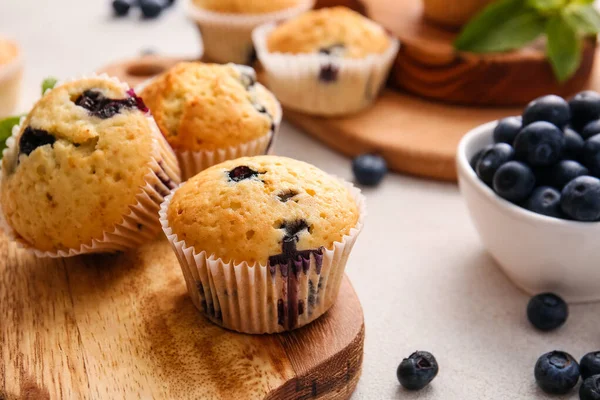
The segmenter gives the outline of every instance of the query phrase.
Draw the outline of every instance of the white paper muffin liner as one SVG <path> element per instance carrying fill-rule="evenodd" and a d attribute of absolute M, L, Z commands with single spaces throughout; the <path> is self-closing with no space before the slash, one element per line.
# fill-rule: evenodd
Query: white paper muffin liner
<path fill-rule="evenodd" d="M 252 30 L 256 27 L 266 23 L 286 20 L 314 8 L 315 0 L 304 0 L 294 7 L 275 12 L 262 14 L 234 14 L 214 12 L 197 7 L 191 0 L 186 0 L 186 6 L 189 16 L 193 19 L 201 33 L 204 46 L 205 56 L 212 61 L 222 63 L 231 62 L 241 64 L 250 64 L 253 60 Z"/>
<path fill-rule="evenodd" d="M 228 329 L 250 334 L 274 333 L 292 330 L 303 326 L 315 320 L 326 312 L 335 302 L 342 281 L 347 260 L 357 238 L 362 229 L 366 212 L 366 200 L 359 190 L 349 183 L 344 182 L 357 205 L 359 214 L 358 222 L 339 242 L 335 242 L 331 249 L 321 249 L 312 253 L 308 259 L 301 258 L 297 261 L 288 261 L 287 264 L 266 265 L 255 263 L 251 265 L 246 262 L 238 264 L 228 263 L 204 251 L 197 252 L 174 234 L 168 222 L 167 211 L 176 189 L 164 200 L 159 213 L 162 227 L 179 261 L 186 283 L 189 295 L 197 308 L 213 322 Z"/>
<path fill-rule="evenodd" d="M 18 247 L 32 253 L 38 257 L 49 257 L 53 258 L 77 256 L 83 254 L 116 252 L 136 247 L 156 237 L 161 227 L 158 217 L 158 212 L 160 205 L 173 188 L 177 187 L 181 181 L 179 167 L 174 153 L 162 135 L 152 116 L 148 113 L 148 121 L 152 130 L 153 142 L 152 157 L 148 164 L 148 172 L 145 177 L 145 182 L 136 196 L 136 203 L 131 205 L 127 214 L 123 216 L 122 221 L 109 230 L 104 232 L 101 238 L 93 239 L 91 243 L 83 244 L 77 248 L 62 249 L 54 251 L 42 251 L 34 248 L 17 233 L 9 224 L 5 217 L 0 203 L 0 227 L 10 239 L 16 243 Z M 3 152 L 3 156 L 9 154 L 17 143 L 16 139 L 26 118 L 22 118 L 19 125 L 13 128 L 12 135 L 7 141 L 7 147 Z M 130 90 L 129 86 L 116 78 L 112 78 L 105 74 L 99 75 L 92 74 L 57 84 L 56 87 L 68 82 L 81 79 L 100 78 L 109 80 L 122 86 L 126 91 Z"/>
<path fill-rule="evenodd" d="M 19 52 L 19 56 L 9 63 L 4 65 L 0 65 L 0 118 L 4 118 L 10 116 L 15 110 L 19 101 L 24 67 L 24 62 L 22 57 Z"/>
<path fill-rule="evenodd" d="M 253 33 L 253 39 L 258 58 L 265 72 L 266 84 L 285 107 L 308 114 L 323 116 L 335 116 L 355 113 L 371 105 L 377 97 L 385 83 L 400 47 L 399 41 L 395 38 L 390 37 L 390 45 L 386 52 L 379 54 L 371 54 L 362 59 L 352 59 L 322 54 L 288 54 L 276 52 L 270 53 L 267 46 L 268 35 L 277 27 L 272 22 L 256 28 Z M 325 69 L 336 76 L 328 82 L 320 78 Z"/>

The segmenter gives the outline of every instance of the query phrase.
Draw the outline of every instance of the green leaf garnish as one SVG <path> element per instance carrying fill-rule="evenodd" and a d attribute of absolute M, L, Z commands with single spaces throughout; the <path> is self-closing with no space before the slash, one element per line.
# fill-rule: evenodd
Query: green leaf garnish
<path fill-rule="evenodd" d="M 42 95 L 44 95 L 48 89 L 53 89 L 58 81 L 56 78 L 50 77 L 45 79 L 44 80 L 42 83 Z"/>
<path fill-rule="evenodd" d="M 540 11 L 545 13 L 555 11 L 560 9 L 564 7 L 568 2 L 567 0 L 528 0 L 528 5 Z"/>
<path fill-rule="evenodd" d="M 581 62 L 581 42 L 576 29 L 566 22 L 561 14 L 551 18 L 547 25 L 546 31 L 547 41 L 547 54 L 552 66 L 554 72 L 560 83 L 570 78 L 577 70 Z"/>
<path fill-rule="evenodd" d="M 576 29 L 579 34 L 584 35 L 592 35 L 600 32 L 600 14 L 594 6 L 583 4 L 572 4 L 566 8 L 562 14 L 565 20 L 572 28 Z"/>
<path fill-rule="evenodd" d="M 13 116 L 0 120 L 0 160 L 2 157 L 2 152 L 6 147 L 6 142 L 8 138 L 12 135 L 12 131 L 13 127 L 19 124 L 21 116 Z"/>

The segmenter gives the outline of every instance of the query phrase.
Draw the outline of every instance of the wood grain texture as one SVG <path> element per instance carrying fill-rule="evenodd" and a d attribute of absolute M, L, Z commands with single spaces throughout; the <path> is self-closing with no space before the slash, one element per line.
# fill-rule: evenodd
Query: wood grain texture
<path fill-rule="evenodd" d="M 348 399 L 355 387 L 361 371 L 364 335 L 363 315 L 360 304 L 347 278 L 343 283 L 338 302 L 326 315 L 309 326 L 287 334 L 255 336 L 230 332 L 216 326 L 200 315 L 188 297 L 176 258 L 165 239 L 158 239 L 137 250 L 117 255 L 91 256 L 53 260 L 36 258 L 16 249 L 2 237 L 0 241 L 0 311 L 3 323 L 0 329 L 0 399 L 127 399 L 146 398 L 169 399 Z"/>

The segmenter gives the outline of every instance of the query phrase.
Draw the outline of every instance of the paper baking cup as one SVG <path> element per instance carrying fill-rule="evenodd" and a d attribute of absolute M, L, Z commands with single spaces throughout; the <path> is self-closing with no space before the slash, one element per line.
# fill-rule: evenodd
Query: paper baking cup
<path fill-rule="evenodd" d="M 193 19 L 201 33 L 204 46 L 205 56 L 212 61 L 222 63 L 231 62 L 241 64 L 249 64 L 253 63 L 254 53 L 252 42 L 252 30 L 256 27 L 266 23 L 286 20 L 309 10 L 313 8 L 315 0 L 305 0 L 295 7 L 285 9 L 277 12 L 261 14 L 234 14 L 213 12 L 201 8 L 193 4 L 192 0 L 187 0 L 186 6 L 189 16 Z"/>
<path fill-rule="evenodd" d="M 0 227 L 10 239 L 16 243 L 18 247 L 32 253 L 38 257 L 70 257 L 83 254 L 116 252 L 136 247 L 156 237 L 161 227 L 158 218 L 158 212 L 160 205 L 173 188 L 177 187 L 181 181 L 179 168 L 176 157 L 161 133 L 152 116 L 148 114 L 148 121 L 152 130 L 153 142 L 152 157 L 148 164 L 148 172 L 145 178 L 145 182 L 136 196 L 136 203 L 131 205 L 127 214 L 123 216 L 122 221 L 109 230 L 104 232 L 101 238 L 93 239 L 91 243 L 83 244 L 77 248 L 63 249 L 55 251 L 42 251 L 34 248 L 20 236 L 8 223 L 0 206 Z M 17 143 L 16 139 L 26 118 L 22 118 L 19 125 L 13 128 L 12 135 L 7 141 L 7 147 L 3 152 L 3 156 L 9 154 Z M 76 79 L 103 78 L 121 85 L 126 91 L 130 89 L 128 85 L 104 74 L 98 76 L 92 75 Z M 61 86 L 62 82 L 55 87 Z"/>
<path fill-rule="evenodd" d="M 179 261 L 186 283 L 189 294 L 196 307 L 215 323 L 228 329 L 250 334 L 274 333 L 292 330 L 303 326 L 315 320 L 326 312 L 335 302 L 342 281 L 347 260 L 355 242 L 363 226 L 366 210 L 365 198 L 358 189 L 348 183 L 344 182 L 357 205 L 359 213 L 358 223 L 339 242 L 335 242 L 331 249 L 321 249 L 306 259 L 275 265 L 255 263 L 251 265 L 246 262 L 238 264 L 228 263 L 204 251 L 197 253 L 175 234 L 170 227 L 167 217 L 167 211 L 175 190 L 165 200 L 159 213 L 163 229 Z"/>
<path fill-rule="evenodd" d="M 352 59 L 321 54 L 300 54 L 272 53 L 268 51 L 267 38 L 276 26 L 271 23 L 256 28 L 253 33 L 254 46 L 266 76 L 266 84 L 285 107 L 312 115 L 331 116 L 350 114 L 362 110 L 373 103 L 386 81 L 400 46 L 398 39 L 390 37 L 391 44 L 384 54 L 372 54 L 362 59 Z M 335 75 L 335 79 L 325 80 L 320 77 L 327 72 Z"/>
<path fill-rule="evenodd" d="M 9 117 L 15 110 L 19 101 L 24 67 L 24 63 L 20 53 L 16 59 L 5 65 L 0 65 L 0 118 Z"/>

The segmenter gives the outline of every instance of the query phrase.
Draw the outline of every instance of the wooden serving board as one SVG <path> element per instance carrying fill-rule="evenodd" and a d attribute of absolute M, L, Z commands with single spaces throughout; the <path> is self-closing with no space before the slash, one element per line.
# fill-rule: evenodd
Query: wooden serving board
<path fill-rule="evenodd" d="M 329 312 L 312 324 L 287 334 L 257 336 L 234 333 L 212 324 L 197 311 L 188 296 L 178 263 L 166 239 L 159 239 L 137 250 L 117 255 L 87 256 L 65 259 L 38 259 L 20 250 L 0 236 L 0 311 L 2 319 L 0 331 L 0 399 L 222 399 L 348 399 L 360 377 L 363 353 L 364 329 L 361 305 L 347 278 L 342 285 L 339 300 Z"/>

